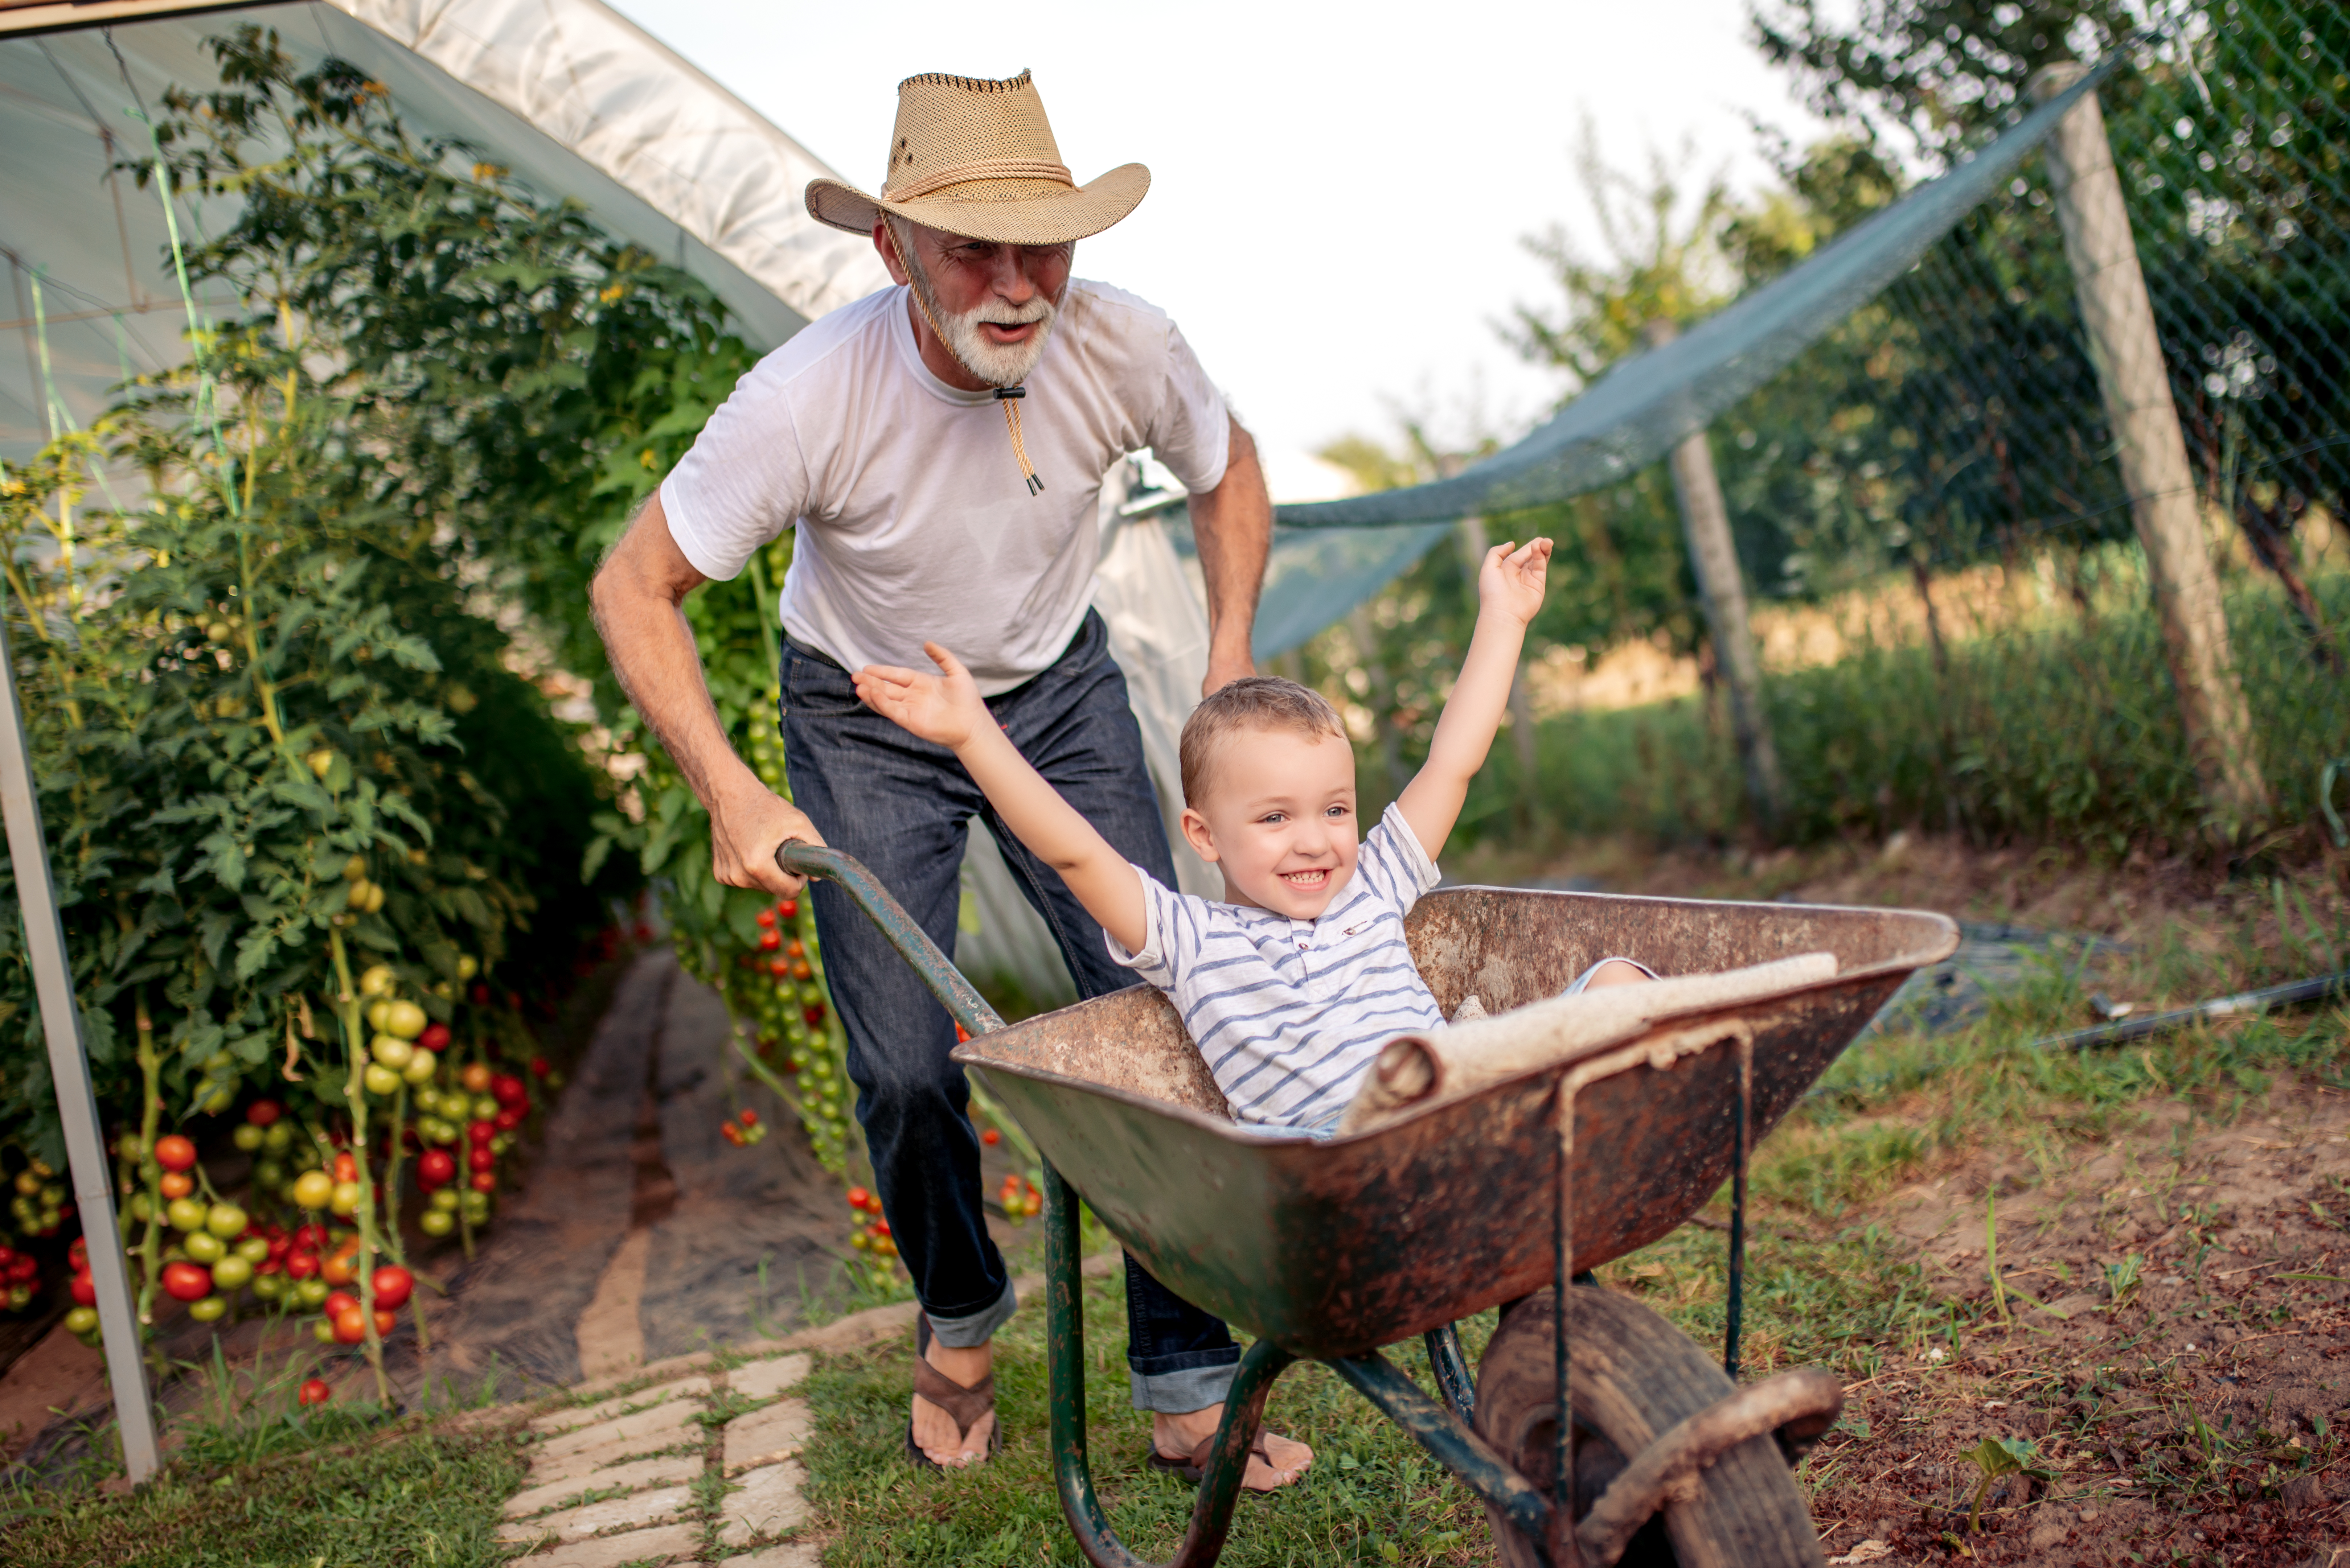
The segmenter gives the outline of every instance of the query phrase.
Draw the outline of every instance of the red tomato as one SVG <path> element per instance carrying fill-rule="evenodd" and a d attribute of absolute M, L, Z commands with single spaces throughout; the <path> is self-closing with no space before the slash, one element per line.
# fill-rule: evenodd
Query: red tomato
<path fill-rule="evenodd" d="M 475 1005 L 487 1005 L 491 1000 L 491 992 L 485 983 L 477 983 L 473 987 L 472 999 Z"/>
<path fill-rule="evenodd" d="M 346 1309 L 332 1315 L 333 1334 L 337 1343 L 346 1345 L 359 1345 L 366 1339 L 366 1318 L 362 1310 L 355 1302 Z"/>
<path fill-rule="evenodd" d="M 429 1024 L 418 1037 L 417 1044 L 424 1048 L 437 1053 L 445 1050 L 452 1041 L 452 1034 L 447 1025 L 435 1022 Z"/>
<path fill-rule="evenodd" d="M 754 1109 L 746 1107 L 740 1113 L 739 1119 L 743 1127 L 756 1127 L 760 1120 Z"/>
<path fill-rule="evenodd" d="M 433 1148 L 426 1150 L 420 1158 L 417 1169 L 419 1184 L 428 1192 L 444 1185 L 457 1174 L 457 1167 L 453 1156 L 445 1149 Z"/>
<path fill-rule="evenodd" d="M 256 1275 L 272 1275 L 284 1272 L 284 1265 L 279 1260 L 273 1258 L 265 1260 L 255 1267 Z"/>
<path fill-rule="evenodd" d="M 768 930 L 760 937 L 758 946 L 761 950 L 772 951 L 781 948 L 782 939 L 775 931 Z"/>
<path fill-rule="evenodd" d="M 252 1125 L 266 1128 L 279 1120 L 283 1113 L 283 1108 L 278 1103 L 269 1099 L 263 1099 L 255 1102 L 246 1108 L 245 1120 Z"/>
<path fill-rule="evenodd" d="M 529 1064 L 529 1070 L 534 1076 L 544 1078 L 552 1071 L 551 1064 L 542 1055 L 533 1057 Z"/>
<path fill-rule="evenodd" d="M 315 1253 L 305 1251 L 293 1251 L 284 1258 L 284 1267 L 289 1276 L 297 1281 L 307 1279 L 320 1272 L 321 1262 Z"/>
<path fill-rule="evenodd" d="M 466 1130 L 468 1140 L 474 1144 L 486 1145 L 495 1135 L 497 1128 L 491 1120 L 475 1120 L 469 1124 Z"/>
<path fill-rule="evenodd" d="M 358 1168 L 355 1157 L 348 1151 L 337 1153 L 334 1162 L 334 1178 L 337 1182 L 354 1181 L 358 1179 Z"/>
<path fill-rule="evenodd" d="M 508 1106 L 500 1110 L 493 1119 L 494 1129 L 499 1132 L 508 1132 L 519 1126 L 524 1118 L 524 1112 L 515 1106 Z"/>
<path fill-rule="evenodd" d="M 468 1151 L 467 1161 L 468 1168 L 474 1172 L 487 1172 L 494 1169 L 496 1157 L 486 1144 L 476 1144 Z"/>
<path fill-rule="evenodd" d="M 378 1268 L 371 1278 L 376 1303 L 380 1308 L 397 1308 L 404 1304 L 413 1293 L 414 1278 L 410 1271 L 399 1265 L 388 1264 Z"/>
<path fill-rule="evenodd" d="M 212 1293 L 212 1282 L 209 1270 L 200 1265 L 184 1262 L 174 1262 L 165 1265 L 161 1281 L 165 1292 L 174 1299 L 183 1302 L 193 1302 Z"/>
<path fill-rule="evenodd" d="M 496 1187 L 496 1178 L 494 1171 L 475 1171 L 469 1179 L 469 1185 L 473 1190 L 485 1194 L 494 1193 Z"/>
<path fill-rule="evenodd" d="M 998 1129 L 990 1127 L 983 1131 L 981 1137 L 983 1144 L 992 1147 L 997 1145 L 1001 1140 L 1001 1135 Z"/>
<path fill-rule="evenodd" d="M 775 926 L 776 915 L 773 909 L 765 909 L 759 911 L 755 918 L 757 924 L 764 929 L 771 929 Z"/>
<path fill-rule="evenodd" d="M 493 1074 L 490 1082 L 490 1094 L 504 1105 L 526 1096 L 527 1091 L 520 1078 L 511 1074 Z"/>
<path fill-rule="evenodd" d="M 69 1294 L 77 1306 L 90 1307 L 95 1305 L 96 1295 L 93 1278 L 87 1272 L 77 1272 L 69 1283 Z"/>
<path fill-rule="evenodd" d="M 799 907 L 796 899 L 788 898 L 779 901 L 776 907 L 778 914 L 784 919 L 795 919 L 798 915 Z"/>
<path fill-rule="evenodd" d="M 808 1027 L 815 1028 L 821 1025 L 826 1015 L 826 1010 L 823 1003 L 811 1003 L 803 1010 L 803 1020 Z"/>
<path fill-rule="evenodd" d="M 304 1407 L 322 1405 L 331 1400 L 333 1389 L 323 1378 L 312 1377 L 302 1384 L 297 1394 L 297 1402 Z"/>
<path fill-rule="evenodd" d="M 160 1179 L 159 1187 L 161 1196 L 168 1199 L 175 1199 L 191 1196 L 194 1189 L 194 1179 L 183 1172 L 173 1171 L 165 1173 Z"/>
<path fill-rule="evenodd" d="M 322 1314 L 331 1319 L 347 1308 L 358 1308 L 360 1304 L 358 1296 L 349 1291 L 338 1290 L 329 1293 L 321 1305 Z"/>
<path fill-rule="evenodd" d="M 847 1194 L 847 1201 L 851 1208 L 860 1210 L 865 1209 L 871 1196 L 868 1190 L 860 1186 L 849 1189 Z"/>
<path fill-rule="evenodd" d="M 320 1275 L 331 1285 L 346 1285 L 353 1283 L 358 1274 L 350 1254 L 338 1251 L 320 1263 Z"/>
<path fill-rule="evenodd" d="M 71 1267 L 78 1270 L 88 1270 L 88 1250 L 86 1238 L 78 1236 L 68 1248 L 68 1261 Z M 0 1263 L 13 1263 L 17 1256 L 13 1251 L 5 1247 L 0 1247 Z"/>
<path fill-rule="evenodd" d="M 16 1284 L 30 1284 L 37 1281 L 39 1273 L 39 1262 L 34 1256 L 20 1254 L 8 1269 L 7 1277 L 11 1282 Z"/>
<path fill-rule="evenodd" d="M 375 1314 L 376 1328 L 379 1338 L 387 1336 L 392 1333 L 397 1324 L 397 1314 L 390 1309 L 379 1308 Z"/>
<path fill-rule="evenodd" d="M 328 1243 L 328 1231 L 323 1224 L 314 1221 L 296 1227 L 291 1234 L 292 1243 L 296 1250 L 315 1251 Z"/>
<path fill-rule="evenodd" d="M 167 1172 L 185 1172 L 196 1163 L 195 1147 L 188 1137 L 178 1134 L 169 1134 L 158 1139 L 154 1150 L 156 1160 Z"/>
<path fill-rule="evenodd" d="M 892 1234 L 887 1219 L 876 1219 L 871 1225 L 872 1233 L 877 1236 L 886 1238 Z"/>
<path fill-rule="evenodd" d="M 743 1137 L 740 1128 L 731 1121 L 722 1123 L 721 1134 L 729 1143 L 737 1147 L 743 1147 Z"/>
<path fill-rule="evenodd" d="M 800 941 L 795 940 L 789 942 L 785 950 L 786 957 L 796 960 L 806 957 L 805 945 Z"/>
<path fill-rule="evenodd" d="M 785 979 L 790 975 L 791 964 L 786 961 L 778 959 L 770 962 L 767 967 L 772 976 L 777 979 Z"/>
<path fill-rule="evenodd" d="M 78 1238 L 69 1252 L 69 1259 L 80 1267 L 80 1260 L 87 1253 L 84 1241 Z M 5 1245 L 0 1245 L 0 1268 L 13 1263 L 16 1256 L 14 1250 Z"/>

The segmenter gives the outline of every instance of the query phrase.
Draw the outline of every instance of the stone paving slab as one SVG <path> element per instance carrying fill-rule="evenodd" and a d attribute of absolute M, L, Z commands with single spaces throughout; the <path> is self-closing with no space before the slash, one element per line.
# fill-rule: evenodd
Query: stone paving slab
<path fill-rule="evenodd" d="M 695 1376 L 678 1382 L 617 1396 L 589 1407 L 560 1409 L 535 1418 L 529 1423 L 532 1431 L 553 1437 L 585 1426 L 618 1417 L 637 1408 L 652 1407 L 680 1398 L 705 1397 L 712 1389 L 711 1380 L 705 1376 Z"/>
<path fill-rule="evenodd" d="M 704 1473 L 704 1458 L 698 1452 L 634 1460 L 536 1486 L 508 1501 L 504 1511 L 507 1518 L 520 1518 L 557 1506 L 591 1490 L 637 1491 L 651 1486 L 687 1484 Z"/>
<path fill-rule="evenodd" d="M 658 1380 L 709 1371 L 712 1364 L 712 1357 L 704 1352 L 678 1355 L 592 1378 L 570 1387 L 567 1392 L 576 1397 L 590 1397 L 650 1377 Z"/>
<path fill-rule="evenodd" d="M 795 1540 L 771 1546 L 749 1554 L 732 1557 L 725 1560 L 724 1568 L 821 1568 L 821 1550 L 815 1544 Z"/>
<path fill-rule="evenodd" d="M 542 1540 L 551 1533 L 561 1543 L 582 1540 L 608 1530 L 639 1528 L 670 1521 L 693 1508 L 693 1494 L 690 1487 L 677 1486 L 613 1499 L 559 1512 L 529 1521 L 505 1524 L 497 1534 L 503 1543 L 516 1544 Z"/>
<path fill-rule="evenodd" d="M 553 1460 L 620 1442 L 639 1439 L 639 1450 L 666 1446 L 681 1440 L 684 1430 L 694 1424 L 702 1408 L 698 1403 L 673 1401 L 652 1408 L 548 1438 L 541 1453 Z"/>
<path fill-rule="evenodd" d="M 729 1390 L 753 1399 L 767 1398 L 785 1392 L 805 1380 L 813 1367 L 811 1358 L 806 1353 L 797 1353 L 769 1361 L 756 1362 L 734 1368 L 726 1376 Z"/>
<path fill-rule="evenodd" d="M 681 1457 L 686 1464 L 699 1464 L 703 1440 L 699 1428 L 645 1438 L 622 1438 L 556 1459 L 541 1455 L 532 1467 L 531 1479 L 537 1485 L 568 1481 L 636 1459 L 650 1458 L 657 1451 L 691 1445 L 690 1452 Z"/>
<path fill-rule="evenodd" d="M 723 1467 L 728 1475 L 798 1454 L 806 1442 L 812 1424 L 812 1411 L 805 1400 L 786 1399 L 775 1405 L 738 1417 L 724 1428 Z"/>
<path fill-rule="evenodd" d="M 617 1568 L 623 1563 L 660 1563 L 692 1557 L 698 1551 L 702 1535 L 699 1525 L 680 1524 L 588 1540 L 559 1546 L 550 1552 L 514 1560 L 531 1568 Z M 750 1564 L 753 1559 L 734 1559 L 735 1563 Z M 813 1565 L 817 1560 L 812 1557 L 802 1561 Z"/>
<path fill-rule="evenodd" d="M 746 1545 L 756 1538 L 796 1527 L 806 1519 L 808 1510 L 802 1494 L 806 1474 L 797 1460 L 787 1459 L 779 1464 L 748 1472 L 737 1481 L 741 1489 L 728 1495 L 722 1504 L 721 1542 L 732 1546 Z"/>

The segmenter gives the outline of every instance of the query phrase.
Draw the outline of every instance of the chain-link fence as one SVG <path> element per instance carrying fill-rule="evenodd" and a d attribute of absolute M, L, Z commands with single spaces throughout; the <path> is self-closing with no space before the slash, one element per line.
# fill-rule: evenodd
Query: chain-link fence
<path fill-rule="evenodd" d="M 1766 670 L 1763 701 L 1785 780 L 1773 830 L 1790 838 L 1921 826 L 1988 838 L 2059 838 L 2106 848 L 2187 844 L 2214 824 L 2210 772 L 2200 777 L 2131 503 L 2047 161 L 2036 156 L 1900 279 L 1710 431 Z M 2314 828 L 2325 763 L 2350 750 L 2340 621 L 2350 606 L 2350 17 L 2333 5 L 2228 0 L 2180 12 L 2100 94 L 2226 627 L 2220 684 L 2240 684 L 2265 807 L 2228 830 Z M 1470 815 L 1491 825 L 1529 811 L 1568 831 L 1639 831 L 1660 838 L 1731 837 L 1755 823 L 1683 552 L 1673 488 L 1659 471 L 1492 525 L 1497 536 L 1541 528 L 1561 539 L 1558 587 L 1527 667 L 1528 706 L 1542 718 L 1533 788 L 1507 760 L 1490 771 Z M 1367 756 L 1415 756 L 1433 719 L 1435 680 L 1373 690 L 1363 667 L 1441 666 L 1467 597 L 1454 552 L 1438 551 L 1370 610 L 1310 646 L 1308 671 L 1352 695 Z M 1816 151 L 1792 181 L 1815 222 L 1831 228 L 1861 214 L 1886 167 L 1850 143 Z"/>

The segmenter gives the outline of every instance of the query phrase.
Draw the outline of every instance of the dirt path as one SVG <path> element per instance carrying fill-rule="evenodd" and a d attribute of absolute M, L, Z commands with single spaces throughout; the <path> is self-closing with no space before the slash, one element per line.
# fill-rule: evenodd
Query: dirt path
<path fill-rule="evenodd" d="M 1937 1293 L 1993 1307 L 1991 1328 L 1939 1334 L 1888 1350 L 1881 1371 L 1851 1390 L 1845 1427 L 1824 1444 L 1807 1470 L 1827 1552 L 1855 1563 L 1984 1562 L 2097 1565 L 2131 1561 L 2329 1565 L 2350 1550 L 2350 1096 L 2314 1085 L 2278 1085 L 2262 1107 L 2223 1127 L 2191 1120 L 2184 1105 L 2161 1105 L 2142 1127 L 2041 1185 L 2023 1168 L 1973 1168 L 1911 1188 L 1846 1223 L 1879 1222 L 1911 1241 Z M 1970 1528 L 1986 1438 L 2028 1442 L 2034 1478 L 2004 1476 L 1985 1495 L 1978 1530 Z M 2012 1325 L 1996 1319 L 1991 1254 L 1993 1245 Z"/>

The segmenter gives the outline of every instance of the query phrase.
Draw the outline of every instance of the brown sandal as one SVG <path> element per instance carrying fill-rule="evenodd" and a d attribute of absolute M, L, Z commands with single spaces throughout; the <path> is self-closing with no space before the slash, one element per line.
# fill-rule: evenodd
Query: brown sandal
<path fill-rule="evenodd" d="M 1207 1463 L 1220 1434 L 1211 1433 L 1203 1438 L 1189 1457 L 1169 1457 L 1159 1452 L 1154 1442 L 1147 1452 L 1149 1468 L 1174 1473 L 1186 1481 L 1196 1485 L 1202 1481 Z M 1249 1456 L 1263 1460 L 1268 1468 L 1276 1469 L 1266 1448 L 1267 1429 L 1260 1425 L 1248 1451 Z"/>
<path fill-rule="evenodd" d="M 927 1351 L 932 1336 L 926 1314 L 917 1313 L 917 1353 L 913 1366 L 913 1392 L 946 1413 L 957 1423 L 959 1443 L 982 1417 L 994 1412 L 994 1391 L 992 1371 L 976 1385 L 967 1386 L 954 1381 L 927 1361 Z M 907 1456 L 918 1468 L 948 1469 L 930 1458 L 915 1441 L 910 1413 L 905 1440 Z M 1002 1449 L 1001 1420 L 992 1427 L 985 1453 L 991 1458 Z"/>

